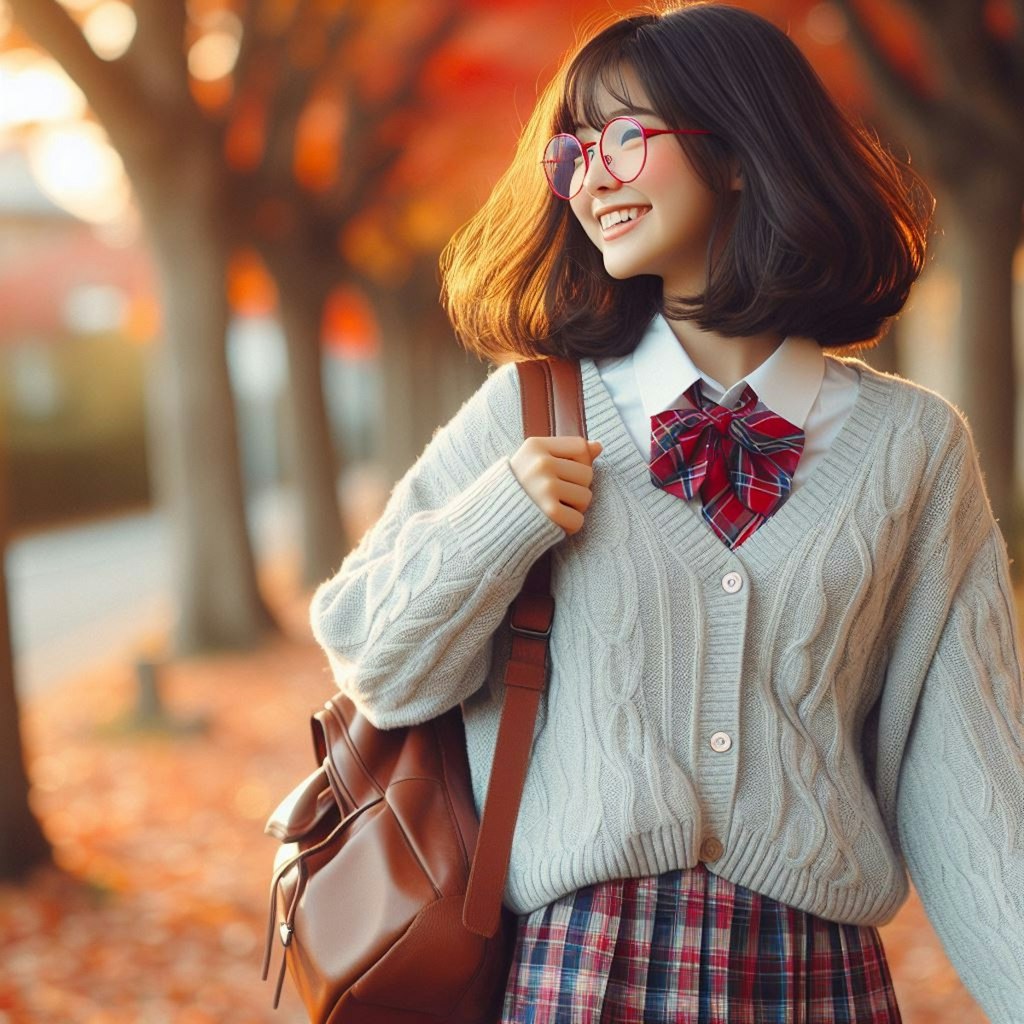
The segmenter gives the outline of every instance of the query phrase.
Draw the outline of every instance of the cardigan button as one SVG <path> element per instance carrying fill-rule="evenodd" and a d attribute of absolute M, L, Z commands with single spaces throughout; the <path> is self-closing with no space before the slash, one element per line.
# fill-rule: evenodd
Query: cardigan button
<path fill-rule="evenodd" d="M 731 737 L 725 732 L 715 732 L 710 739 L 710 746 L 717 752 L 726 752 L 731 749 L 732 743 Z"/>
<path fill-rule="evenodd" d="M 741 588 L 743 584 L 743 579 L 739 572 L 732 571 L 723 576 L 721 581 L 721 585 L 726 592 L 732 594 L 738 592 Z"/>
<path fill-rule="evenodd" d="M 703 840 L 700 849 L 700 859 L 703 861 L 714 861 L 719 859 L 724 853 L 724 848 L 720 840 L 714 837 L 708 837 Z"/>

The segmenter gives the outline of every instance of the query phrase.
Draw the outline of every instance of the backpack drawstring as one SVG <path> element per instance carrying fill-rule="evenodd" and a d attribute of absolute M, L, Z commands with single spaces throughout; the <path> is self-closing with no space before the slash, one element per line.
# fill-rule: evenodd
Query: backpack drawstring
<path fill-rule="evenodd" d="M 278 930 L 283 949 L 274 997 L 273 1008 L 277 1010 L 284 979 L 288 952 L 294 931 L 294 918 L 308 878 L 306 859 L 328 847 L 343 830 L 351 824 L 364 812 L 382 802 L 384 797 L 379 797 L 371 802 L 356 809 L 340 821 L 324 839 L 309 848 L 300 851 L 281 865 L 275 873 L 271 885 L 268 923 L 261 979 L 267 980 L 272 953 L 278 891 L 285 874 L 294 867 L 298 867 L 298 879 L 284 918 Z"/>

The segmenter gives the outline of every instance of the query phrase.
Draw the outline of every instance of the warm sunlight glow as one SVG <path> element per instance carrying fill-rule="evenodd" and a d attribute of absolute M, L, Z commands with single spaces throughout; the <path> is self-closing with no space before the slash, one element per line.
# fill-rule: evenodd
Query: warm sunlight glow
<path fill-rule="evenodd" d="M 232 70 L 238 57 L 239 47 L 239 38 L 232 33 L 218 30 L 206 33 L 193 44 L 188 53 L 188 64 L 190 73 L 196 78 L 203 81 L 211 81 L 227 76 Z"/>
<path fill-rule="evenodd" d="M 115 60 L 126 52 L 131 43 L 136 31 L 136 17 L 131 7 L 120 0 L 108 0 L 90 12 L 83 24 L 83 31 L 92 49 L 104 60 Z"/>
<path fill-rule="evenodd" d="M 805 26 L 809 36 L 817 43 L 824 45 L 837 45 L 843 41 L 847 32 L 846 18 L 833 2 L 821 2 L 812 7 L 806 15 Z"/>
<path fill-rule="evenodd" d="M 13 23 L 13 15 L 10 7 L 6 0 L 0 0 L 0 39 L 5 38 L 10 31 Z"/>
<path fill-rule="evenodd" d="M 81 117 L 86 112 L 86 101 L 80 90 L 54 60 L 27 49 L 12 50 L 0 57 L 0 132 L 11 126 L 70 120 Z"/>
<path fill-rule="evenodd" d="M 39 133 L 29 141 L 28 150 L 30 166 L 40 188 L 51 200 L 81 219 L 97 224 L 118 219 L 124 214 L 130 200 L 130 191 L 121 160 L 100 128 L 94 124 L 80 123 L 51 128 Z"/>
<path fill-rule="evenodd" d="M 129 297 L 122 288 L 112 285 L 81 284 L 72 287 L 64 297 L 63 318 L 65 323 L 73 332 L 82 334 L 99 333 L 119 330 L 127 319 Z"/>
<path fill-rule="evenodd" d="M 96 5 L 97 0 L 59 0 L 62 6 L 71 11 L 82 12 L 87 11 Z"/>
<path fill-rule="evenodd" d="M 242 23 L 238 16 L 231 10 L 222 6 L 213 6 L 190 3 L 186 5 L 189 19 L 202 34 L 217 31 L 226 32 L 240 38 L 243 31 Z"/>

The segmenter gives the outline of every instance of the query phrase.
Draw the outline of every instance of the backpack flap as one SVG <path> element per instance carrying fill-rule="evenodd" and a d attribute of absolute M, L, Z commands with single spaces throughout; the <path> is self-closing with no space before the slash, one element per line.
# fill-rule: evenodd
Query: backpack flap
<path fill-rule="evenodd" d="M 265 827 L 265 832 L 284 843 L 293 842 L 308 834 L 322 821 L 325 814 L 336 805 L 325 766 L 321 765 L 318 769 L 299 784 L 280 804 L 270 817 Z"/>

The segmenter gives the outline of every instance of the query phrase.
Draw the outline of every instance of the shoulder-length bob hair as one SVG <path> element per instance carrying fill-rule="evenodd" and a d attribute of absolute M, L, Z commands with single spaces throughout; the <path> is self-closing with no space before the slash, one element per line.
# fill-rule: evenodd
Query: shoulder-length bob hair
<path fill-rule="evenodd" d="M 602 357 L 631 353 L 656 311 L 732 338 L 770 331 L 811 337 L 824 347 L 871 346 L 905 304 L 910 288 L 923 268 L 934 197 L 919 176 L 838 108 L 797 46 L 774 24 L 745 9 L 699 0 L 665 13 L 631 16 L 606 27 L 564 64 L 544 93 L 521 136 L 515 158 L 480 211 L 456 233 L 441 256 L 442 300 L 463 346 L 495 362 L 549 355 Z M 718 195 L 718 208 L 707 249 L 705 290 L 697 296 L 664 296 L 660 277 L 612 278 L 566 202 L 550 193 L 539 161 L 550 136 L 603 122 L 595 101 L 599 85 L 628 105 L 622 70 L 630 69 L 667 126 L 707 128 L 712 134 L 674 136 L 702 180 Z M 727 187 L 734 163 L 742 170 L 743 186 L 736 194 Z"/>

